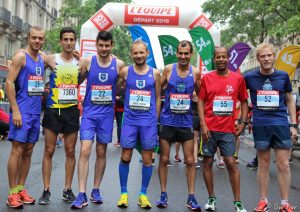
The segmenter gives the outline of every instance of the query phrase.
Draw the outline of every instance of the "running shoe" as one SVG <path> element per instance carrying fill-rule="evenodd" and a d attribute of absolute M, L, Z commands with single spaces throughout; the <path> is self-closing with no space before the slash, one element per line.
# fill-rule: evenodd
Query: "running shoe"
<path fill-rule="evenodd" d="M 216 166 L 220 169 L 224 169 L 225 167 L 224 161 L 220 160 L 220 161 L 216 163 Z"/>
<path fill-rule="evenodd" d="M 118 202 L 117 206 L 123 208 L 127 208 L 128 206 L 128 194 L 127 193 L 123 193 L 123 195 L 122 193 Z"/>
<path fill-rule="evenodd" d="M 103 199 L 100 194 L 100 190 L 98 188 L 94 188 L 91 193 L 91 197 L 90 198 L 92 202 L 97 204 L 101 204 L 103 203 Z"/>
<path fill-rule="evenodd" d="M 173 166 L 172 162 L 169 160 L 167 166 L 169 167 Z"/>
<path fill-rule="evenodd" d="M 280 212 L 294 212 L 294 207 L 292 206 L 288 203 L 287 204 L 281 205 L 280 210 Z"/>
<path fill-rule="evenodd" d="M 195 161 L 195 168 L 200 168 L 201 166 L 199 161 Z"/>
<path fill-rule="evenodd" d="M 214 197 L 210 197 L 208 200 L 207 204 L 205 204 L 204 208 L 206 209 L 204 210 L 211 211 L 215 211 L 216 209 L 216 198 Z"/>
<path fill-rule="evenodd" d="M 193 199 L 188 199 L 187 203 L 187 207 L 194 211 L 201 211 L 201 207 L 197 202 L 195 198 L 191 198 Z"/>
<path fill-rule="evenodd" d="M 85 193 L 80 192 L 75 200 L 71 205 L 71 208 L 75 209 L 79 209 L 83 207 L 83 206 L 87 206 L 88 204 L 87 197 Z"/>
<path fill-rule="evenodd" d="M 64 142 L 63 143 L 62 139 L 59 138 L 57 141 L 56 146 L 58 148 L 62 146 L 63 146 Z"/>
<path fill-rule="evenodd" d="M 18 193 L 12 193 L 14 194 L 8 195 L 8 198 L 6 203 L 9 207 L 19 209 L 23 208 L 23 203 Z"/>
<path fill-rule="evenodd" d="M 66 189 L 68 190 L 63 190 L 63 198 L 61 198 L 65 201 L 70 202 L 74 202 L 76 198 L 76 197 L 72 191 L 72 189 L 70 188 Z"/>
<path fill-rule="evenodd" d="M 181 162 L 182 161 L 180 157 L 176 155 L 175 154 L 174 161 L 177 162 Z"/>
<path fill-rule="evenodd" d="M 117 142 L 115 143 L 114 144 L 115 147 L 120 147 L 120 142 Z"/>
<path fill-rule="evenodd" d="M 146 195 L 142 194 L 139 196 L 138 205 L 140 205 L 140 207 L 144 209 L 148 209 L 152 208 L 151 204 L 148 199 Z"/>
<path fill-rule="evenodd" d="M 168 204 L 168 199 L 167 195 L 161 195 L 159 200 L 156 202 L 156 206 L 159 208 L 166 208 Z"/>
<path fill-rule="evenodd" d="M 48 188 L 47 190 L 43 190 L 42 196 L 39 198 L 38 203 L 38 204 L 45 205 L 49 204 L 50 202 L 50 198 L 51 194 Z"/>
<path fill-rule="evenodd" d="M 33 204 L 35 203 L 35 199 L 29 195 L 26 189 L 24 189 L 18 193 L 20 197 L 20 198 L 24 204 Z"/>
<path fill-rule="evenodd" d="M 237 212 L 247 212 L 247 210 L 245 209 L 240 201 L 236 201 L 235 203 L 234 201 L 234 211 Z"/>
<path fill-rule="evenodd" d="M 258 162 L 256 158 L 253 159 L 253 160 L 246 165 L 246 167 L 250 169 L 257 170 L 258 164 Z"/>
<path fill-rule="evenodd" d="M 268 211 L 268 203 L 263 199 L 261 199 L 258 203 L 255 209 L 254 208 L 254 212 L 264 212 Z"/>

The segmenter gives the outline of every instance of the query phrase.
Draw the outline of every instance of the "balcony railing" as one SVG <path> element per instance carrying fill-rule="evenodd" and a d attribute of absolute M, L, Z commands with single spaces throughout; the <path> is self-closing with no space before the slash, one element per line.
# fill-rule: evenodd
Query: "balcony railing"
<path fill-rule="evenodd" d="M 17 16 L 13 16 L 12 18 L 13 22 L 13 26 L 17 28 L 18 30 L 22 31 L 23 29 L 23 22 L 21 18 Z"/>
<path fill-rule="evenodd" d="M 2 20 L 6 22 L 7 24 L 11 24 L 11 12 L 5 8 L 4 7 L 0 7 L 0 20 Z"/>
<path fill-rule="evenodd" d="M 31 25 L 27 23 L 23 23 L 23 30 L 24 32 L 28 32 L 31 27 Z"/>

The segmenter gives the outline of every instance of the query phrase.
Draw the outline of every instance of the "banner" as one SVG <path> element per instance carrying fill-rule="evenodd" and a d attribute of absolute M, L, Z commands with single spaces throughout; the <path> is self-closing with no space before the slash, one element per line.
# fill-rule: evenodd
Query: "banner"
<path fill-rule="evenodd" d="M 201 27 L 198 26 L 188 31 L 189 32 L 191 37 L 195 46 L 196 46 L 198 52 L 207 70 L 209 71 L 213 70 L 214 65 L 213 64 L 213 56 L 215 47 L 214 44 L 213 40 L 209 32 L 205 29 Z"/>
<path fill-rule="evenodd" d="M 297 65 L 300 59 L 300 46 L 287 46 L 289 47 L 285 47 L 279 54 L 275 64 L 275 68 L 286 72 L 289 74 L 290 79 L 293 79 L 294 77 Z"/>
<path fill-rule="evenodd" d="M 241 42 L 234 44 L 229 50 L 229 58 L 228 69 L 234 72 L 238 72 L 237 71 L 244 60 L 251 49 L 251 48 L 248 44 Z"/>
<path fill-rule="evenodd" d="M 156 64 L 154 58 L 152 49 L 151 45 L 150 40 L 147 33 L 141 26 L 142 25 L 135 25 L 133 26 L 129 26 L 129 30 L 133 41 L 140 40 L 141 40 L 146 43 L 149 51 L 150 52 L 146 63 L 150 66 L 154 68 L 156 68 Z"/>
<path fill-rule="evenodd" d="M 167 64 L 177 63 L 177 60 L 178 62 L 176 55 L 177 47 L 179 43 L 178 39 L 172 36 L 168 35 L 159 35 L 158 37 L 162 53 L 165 67 Z"/>

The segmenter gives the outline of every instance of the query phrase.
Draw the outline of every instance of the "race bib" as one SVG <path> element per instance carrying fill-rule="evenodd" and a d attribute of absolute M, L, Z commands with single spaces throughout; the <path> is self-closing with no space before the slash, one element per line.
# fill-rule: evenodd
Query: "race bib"
<path fill-rule="evenodd" d="M 77 85 L 73 84 L 67 84 L 69 85 L 63 84 L 59 84 L 58 87 L 58 103 L 61 104 L 77 104 L 77 91 L 78 93 Z"/>
<path fill-rule="evenodd" d="M 28 81 L 28 95 L 31 96 L 42 96 L 44 91 L 44 84 L 43 77 L 41 76 L 36 76 L 30 75 Z"/>
<path fill-rule="evenodd" d="M 190 99 L 190 95 L 188 94 L 170 94 L 170 108 L 171 112 L 178 114 L 184 114 L 189 112 L 190 108 L 190 103 L 191 105 Z"/>
<path fill-rule="evenodd" d="M 279 91 L 271 90 L 257 90 L 257 108 L 261 110 L 269 111 L 276 110 L 279 108 Z"/>
<path fill-rule="evenodd" d="M 112 104 L 112 85 L 92 85 L 91 88 L 91 100 L 93 104 L 103 105 L 107 105 Z"/>
<path fill-rule="evenodd" d="M 232 116 L 233 112 L 233 101 L 231 96 L 215 96 L 215 97 L 213 101 L 213 114 L 216 116 Z"/>
<path fill-rule="evenodd" d="M 131 110 L 137 110 L 144 111 L 148 111 L 150 110 L 151 92 L 152 91 L 138 90 L 134 90 L 130 89 L 129 104 L 130 111 Z"/>

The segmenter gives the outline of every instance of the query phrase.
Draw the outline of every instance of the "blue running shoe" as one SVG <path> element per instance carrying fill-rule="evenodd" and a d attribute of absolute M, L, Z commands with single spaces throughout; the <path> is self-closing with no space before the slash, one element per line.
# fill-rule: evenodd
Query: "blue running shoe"
<path fill-rule="evenodd" d="M 168 204 L 168 199 L 167 195 L 161 195 L 159 200 L 156 202 L 156 206 L 159 208 L 166 208 Z"/>
<path fill-rule="evenodd" d="M 83 206 L 87 206 L 88 205 L 87 198 L 86 194 L 84 193 L 82 193 L 80 192 L 73 203 L 71 204 L 71 208 L 74 209 L 79 209 L 83 207 Z"/>
<path fill-rule="evenodd" d="M 201 207 L 197 202 L 195 198 L 191 198 L 193 199 L 188 199 L 187 206 L 189 208 L 194 211 L 201 211 Z"/>
<path fill-rule="evenodd" d="M 91 193 L 91 197 L 90 198 L 92 202 L 97 204 L 101 204 L 103 203 L 103 199 L 100 194 L 100 190 L 98 188 L 94 188 Z"/>

